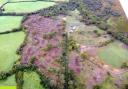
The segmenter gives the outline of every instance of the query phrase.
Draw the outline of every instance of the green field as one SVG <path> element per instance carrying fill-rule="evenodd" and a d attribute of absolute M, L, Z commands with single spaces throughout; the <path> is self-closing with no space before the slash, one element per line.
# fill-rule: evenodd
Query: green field
<path fill-rule="evenodd" d="M 123 62 L 128 61 L 128 50 L 122 47 L 121 48 L 121 43 L 119 42 L 114 42 L 105 47 L 100 50 L 99 55 L 101 59 L 102 59 L 109 64 L 111 64 L 111 65 L 116 67 L 120 67 Z"/>
<path fill-rule="evenodd" d="M 6 34 L 4 35 L 0 35 L 0 71 L 7 71 L 11 69 L 13 65 L 13 64 L 17 59 L 18 61 L 18 59 L 20 56 L 16 54 L 16 50 L 18 49 L 20 45 L 24 40 L 25 35 L 24 32 L 18 32 L 14 33 Z"/>
<path fill-rule="evenodd" d="M 25 72 L 24 75 L 24 82 L 23 89 L 44 89 L 40 84 L 40 80 L 38 75 L 36 74 L 38 73 L 32 72 Z"/>
<path fill-rule="evenodd" d="M 36 1 L 34 0 L 9 0 L 12 1 Z"/>
<path fill-rule="evenodd" d="M 0 16 L 0 32 L 3 32 L 12 30 L 12 29 L 20 27 L 21 22 L 22 18 L 21 16 L 14 16 L 16 17 L 12 16 Z"/>
<path fill-rule="evenodd" d="M 12 33 L 0 35 L 0 66 L 0 72 L 3 71 L 7 71 L 11 69 L 12 67 L 14 62 L 20 58 L 20 56 L 16 54 L 16 50 L 20 47 L 20 44 L 24 41 L 25 35 L 23 32 L 15 32 L 17 33 Z M 30 12 L 34 11 L 51 6 L 55 4 L 54 2 L 47 2 L 40 1 L 36 2 L 27 2 L 13 3 L 9 3 L 4 6 L 5 12 Z M 20 26 L 22 18 L 21 16 L 0 16 L 0 32 L 10 31 L 15 28 L 18 28 Z M 33 72 L 29 73 L 30 72 L 26 72 L 24 75 L 24 78 L 25 82 L 23 88 L 26 89 L 44 89 L 40 84 L 40 80 L 38 75 L 37 74 Z M 12 85 L 10 86 L 16 85 L 15 81 L 15 77 L 14 75 L 3 81 L 0 81 L 0 86 L 4 86 L 4 85 L 8 86 Z M 8 0 L 0 0 L 0 6 L 7 1 Z M 12 1 L 29 1 L 27 0 L 9 0 Z M 28 0 L 31 1 L 33 0 Z"/>
<path fill-rule="evenodd" d="M 14 75 L 10 77 L 6 80 L 0 81 L 0 86 L 15 86 L 16 84 L 15 79 L 15 75 Z"/>
<path fill-rule="evenodd" d="M 0 6 L 7 1 L 8 0 L 0 0 Z"/>
<path fill-rule="evenodd" d="M 40 1 L 36 2 L 27 2 L 13 3 L 9 3 L 4 6 L 5 11 L 3 12 L 18 12 L 16 13 L 21 12 L 31 12 L 42 9 L 43 8 L 45 8 L 51 6 L 55 4 L 54 2 L 47 2 Z"/>

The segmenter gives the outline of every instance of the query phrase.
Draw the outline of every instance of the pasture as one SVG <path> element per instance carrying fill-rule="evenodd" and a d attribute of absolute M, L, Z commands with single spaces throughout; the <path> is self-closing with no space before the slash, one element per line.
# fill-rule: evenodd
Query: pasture
<path fill-rule="evenodd" d="M 45 8 L 51 6 L 55 4 L 54 2 L 47 2 L 40 1 L 36 2 L 27 2 L 13 3 L 9 3 L 4 6 L 5 11 L 4 12 L 4 13 L 9 12 L 15 12 L 19 13 L 23 12 L 23 13 L 27 12 L 31 12 L 39 10 L 43 8 Z"/>
<path fill-rule="evenodd" d="M 32 72 L 25 72 L 24 75 L 24 82 L 23 89 L 44 89 L 40 84 L 40 80 L 38 75 L 36 74 L 38 73 Z"/>
<path fill-rule="evenodd" d="M 23 42 L 25 37 L 25 33 L 21 31 L 19 32 L 12 33 L 6 34 L 1 34 L 0 37 L 0 72 L 3 71 L 7 71 L 11 69 L 13 65 L 14 62 L 20 58 L 20 55 L 17 55 L 16 52 L 17 50 Z M 37 2 L 26 2 L 14 3 L 10 3 L 6 4 L 3 8 L 5 9 L 4 13 L 9 12 L 15 12 L 19 13 L 23 12 L 31 12 L 54 5 L 56 3 L 52 2 L 47 2 L 39 1 Z M 0 16 L 0 32 L 2 32 L 11 31 L 12 29 L 20 27 L 22 18 L 24 18 L 21 16 Z M 31 85 L 31 89 L 43 89 L 39 82 L 39 76 L 37 74 L 32 72 L 33 73 L 25 73 L 24 76 L 25 84 L 23 88 L 26 89 L 30 89 L 30 87 Z M 15 80 L 15 76 L 13 75 L 6 80 L 0 81 L 0 86 L 14 86 L 16 85 Z M 8 0 L 0 0 L 0 6 L 6 2 Z M 9 0 L 12 1 L 33 1 L 31 0 Z"/>
<path fill-rule="evenodd" d="M 13 64 L 17 59 L 18 61 L 18 59 L 20 56 L 16 54 L 16 50 L 18 49 L 21 44 L 22 43 L 23 43 L 25 35 L 24 32 L 15 32 L 17 33 L 13 33 L 2 35 L 0 35 L 0 71 L 7 71 L 11 69 L 13 65 Z"/>
<path fill-rule="evenodd" d="M 15 86 L 16 84 L 15 79 L 15 75 L 14 75 L 10 77 L 6 80 L 4 80 L 0 81 L 0 86 Z"/>
<path fill-rule="evenodd" d="M 14 16 L 16 17 L 12 16 L 0 16 L 0 32 L 11 31 L 12 29 L 20 27 L 21 22 L 22 18 L 21 16 Z"/>
<path fill-rule="evenodd" d="M 123 46 L 125 45 L 120 42 L 116 41 L 112 43 L 111 43 L 108 45 L 100 49 L 99 53 L 99 57 L 106 62 L 111 65 L 115 67 L 120 67 L 123 62 L 128 61 L 127 54 L 128 56 L 128 49 L 127 49 Z"/>

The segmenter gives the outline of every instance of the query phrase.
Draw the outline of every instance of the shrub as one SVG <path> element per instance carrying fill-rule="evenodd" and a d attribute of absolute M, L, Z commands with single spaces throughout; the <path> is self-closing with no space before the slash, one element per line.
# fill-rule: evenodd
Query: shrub
<path fill-rule="evenodd" d="M 92 88 L 95 89 L 101 89 L 101 86 L 100 85 L 96 85 Z"/>
<path fill-rule="evenodd" d="M 119 18 L 116 22 L 115 27 L 117 32 L 128 32 L 128 20 L 125 18 Z"/>
<path fill-rule="evenodd" d="M 92 88 L 95 89 L 116 89 L 116 87 L 112 78 L 109 74 L 105 81 L 101 84 L 100 85 L 96 85 Z"/>
<path fill-rule="evenodd" d="M 68 43 L 69 41 L 68 46 L 68 50 L 70 51 L 74 50 L 78 50 L 78 47 L 76 43 L 73 39 L 69 39 Z"/>
<path fill-rule="evenodd" d="M 121 67 L 122 68 L 128 68 L 128 61 L 126 62 L 124 62 Z"/>
<path fill-rule="evenodd" d="M 49 39 L 53 38 L 56 34 L 56 32 L 49 32 L 48 34 L 44 34 L 43 37 L 45 39 Z"/>
<path fill-rule="evenodd" d="M 23 72 L 21 71 L 17 72 L 16 71 L 15 77 L 17 85 L 17 89 L 23 89 L 23 82 L 24 84 L 23 77 Z"/>
<path fill-rule="evenodd" d="M 8 76 L 7 76 L 6 72 L 1 72 L 0 75 L 0 80 L 7 79 Z"/>
<path fill-rule="evenodd" d="M 108 24 L 107 26 L 105 22 L 103 22 L 99 24 L 98 27 L 103 30 L 107 30 L 108 28 Z"/>
<path fill-rule="evenodd" d="M 42 50 L 47 51 L 48 51 L 52 49 L 52 44 L 47 44 L 47 46 Z"/>
<path fill-rule="evenodd" d="M 128 36 L 126 35 L 124 34 L 126 33 L 120 32 L 112 32 L 112 34 L 111 35 L 115 38 L 121 41 L 127 45 L 128 45 Z"/>
<path fill-rule="evenodd" d="M 81 52 L 81 57 L 84 59 L 88 59 L 89 56 L 87 52 L 83 52 L 82 54 Z"/>
<path fill-rule="evenodd" d="M 2 80 L 6 79 L 10 76 L 14 74 L 15 73 L 11 70 L 7 72 L 0 72 L 0 80 Z"/>

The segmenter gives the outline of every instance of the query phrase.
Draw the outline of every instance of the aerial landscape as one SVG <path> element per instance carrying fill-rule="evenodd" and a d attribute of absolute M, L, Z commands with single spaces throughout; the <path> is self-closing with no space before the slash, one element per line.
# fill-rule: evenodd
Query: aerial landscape
<path fill-rule="evenodd" d="M 0 86 L 16 86 L 16 89 L 128 89 L 128 19 L 125 14 L 120 4 L 119 0 L 0 0 Z"/>

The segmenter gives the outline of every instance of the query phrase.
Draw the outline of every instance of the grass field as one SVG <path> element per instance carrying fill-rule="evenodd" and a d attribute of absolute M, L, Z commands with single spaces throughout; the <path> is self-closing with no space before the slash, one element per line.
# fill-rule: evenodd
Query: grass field
<path fill-rule="evenodd" d="M 23 42 L 25 35 L 23 32 L 16 32 L 18 33 L 13 33 L 2 35 L 0 35 L 0 71 L 6 71 L 10 70 L 13 65 L 13 64 L 17 59 L 18 61 L 19 55 L 16 54 L 16 51 L 19 47 L 22 42 Z"/>
<path fill-rule="evenodd" d="M 38 73 L 32 72 L 25 72 L 24 75 L 24 84 L 23 89 L 44 89 L 40 84 L 40 80 L 38 75 L 36 74 Z"/>
<path fill-rule="evenodd" d="M 25 35 L 23 32 L 15 32 L 17 33 L 13 33 L 2 35 L 0 35 L 0 71 L 7 71 L 11 69 L 13 65 L 13 64 L 20 56 L 16 54 L 16 51 L 19 47 L 22 42 L 23 42 Z M 54 2 L 47 2 L 39 1 L 37 2 L 30 2 L 14 3 L 10 3 L 6 5 L 5 4 L 4 10 L 5 8 L 5 12 L 30 12 L 34 11 L 51 6 L 55 4 Z M 18 16 L 0 16 L 0 32 L 10 31 L 11 30 L 19 27 L 21 23 L 22 17 Z M 31 73 L 27 72 L 26 74 L 25 72 L 24 79 L 25 80 L 24 87 L 22 88 L 27 89 L 44 89 L 40 84 L 40 80 L 38 75 L 36 73 L 32 72 Z M 15 80 L 15 76 L 12 76 L 7 79 L 8 80 L 0 81 L 0 86 L 4 86 L 4 85 L 8 86 L 12 85 L 10 86 L 16 85 Z M 0 6 L 7 1 L 8 0 L 0 0 Z M 9 0 L 12 1 L 29 1 L 27 0 Z M 33 0 L 28 0 L 31 1 Z"/>
<path fill-rule="evenodd" d="M 9 0 L 12 1 L 36 1 L 34 0 Z"/>
<path fill-rule="evenodd" d="M 10 77 L 6 80 L 0 81 L 0 86 L 15 86 L 16 84 L 15 79 L 15 75 L 14 75 Z"/>
<path fill-rule="evenodd" d="M 101 59 L 102 59 L 109 64 L 110 64 L 116 67 L 120 67 L 122 63 L 128 60 L 128 50 L 122 47 L 120 42 L 114 42 L 105 47 L 100 50 L 99 55 Z"/>
<path fill-rule="evenodd" d="M 16 13 L 21 12 L 30 12 L 42 9 L 43 8 L 45 8 L 51 6 L 55 4 L 54 2 L 47 2 L 40 1 L 36 2 L 27 2 L 13 3 L 9 3 L 4 6 L 5 11 L 3 12 L 18 12 Z"/>
<path fill-rule="evenodd" d="M 0 0 L 0 6 L 7 1 L 8 0 Z"/>
<path fill-rule="evenodd" d="M 0 16 L 0 32 L 10 31 L 11 30 L 15 28 L 18 28 L 20 26 L 22 18 L 21 16 L 14 16 L 16 17 L 12 16 Z"/>

